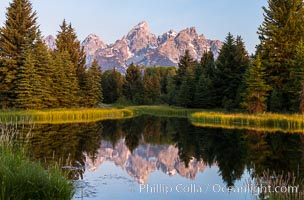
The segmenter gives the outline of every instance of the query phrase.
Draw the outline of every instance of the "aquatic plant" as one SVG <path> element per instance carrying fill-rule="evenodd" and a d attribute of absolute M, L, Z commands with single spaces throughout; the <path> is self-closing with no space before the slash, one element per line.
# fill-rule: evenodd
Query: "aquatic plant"
<path fill-rule="evenodd" d="M 69 109 L 47 110 L 39 110 L 17 111 L 9 111 L 0 113 L 0 120 L 4 122 L 17 122 L 21 124 L 25 123 L 29 121 L 36 123 L 51 123 L 56 124 L 68 123 L 91 122 L 110 119 L 119 119 L 128 118 L 133 116 L 133 111 L 129 109 L 123 109 L 107 108 L 105 109 Z"/>
<path fill-rule="evenodd" d="M 303 190 L 304 180 L 296 176 L 295 174 L 291 173 L 282 173 L 280 174 L 273 172 L 272 173 L 268 170 L 267 170 L 263 172 L 262 176 L 256 177 L 253 180 L 254 185 L 255 183 L 256 189 L 254 192 L 259 192 L 254 195 L 258 195 L 259 199 L 262 200 L 287 200 L 285 199 L 292 200 L 299 200 L 304 199 L 304 192 Z"/>
<path fill-rule="evenodd" d="M 290 114 L 276 114 L 268 113 L 251 115 L 251 114 L 234 113 L 228 114 L 229 113 L 211 112 L 198 112 L 192 114 L 190 118 L 193 124 L 197 126 L 206 126 L 206 125 L 210 126 L 212 125 L 217 126 L 219 125 L 225 128 L 231 127 L 232 128 L 241 128 L 250 129 L 259 128 L 276 129 L 280 131 L 291 132 L 304 132 L 304 115 L 296 114 L 288 115 Z"/>
<path fill-rule="evenodd" d="M 33 161 L 27 157 L 24 149 L 15 145 L 16 140 L 20 133 L 16 124 L 6 124 L 2 123 L 0 126 L 0 183 L 0 199 L 6 200 L 13 199 L 44 199 L 48 200 L 59 199 L 72 199 L 74 192 L 74 188 L 71 182 L 69 182 L 59 166 L 55 165 L 49 166 L 48 169 L 44 169 L 39 162 Z"/>

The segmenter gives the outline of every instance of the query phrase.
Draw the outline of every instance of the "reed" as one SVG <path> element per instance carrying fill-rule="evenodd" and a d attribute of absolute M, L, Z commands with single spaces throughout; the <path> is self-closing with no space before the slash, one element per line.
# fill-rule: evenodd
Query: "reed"
<path fill-rule="evenodd" d="M 262 176 L 254 178 L 253 183 L 255 184 L 256 188 L 257 189 L 253 192 L 258 192 L 253 195 L 258 195 L 261 200 L 267 199 L 274 200 L 300 200 L 304 199 L 304 190 L 303 184 L 304 186 L 304 180 L 298 177 L 291 173 L 283 173 L 279 174 L 275 173 L 276 172 L 271 173 L 268 171 L 264 171 L 262 175 Z"/>
<path fill-rule="evenodd" d="M 45 200 L 62 199 L 64 200 L 73 198 L 74 190 L 73 185 L 67 180 L 66 176 L 62 171 L 58 165 L 51 165 L 48 169 L 44 169 L 39 162 L 33 161 L 28 158 L 24 149 L 14 144 L 21 134 L 16 124 L 7 124 L 1 123 L 0 126 L 0 183 L 0 199 L 6 200 L 13 199 L 47 199 Z"/>
<path fill-rule="evenodd" d="M 151 115 L 161 117 L 188 118 L 196 126 L 210 126 L 222 128 L 239 129 L 258 130 L 274 132 L 278 131 L 287 132 L 304 132 L 304 115 L 296 114 L 288 115 L 268 113 L 250 115 L 252 114 L 213 112 L 200 109 L 188 109 L 176 107 L 162 106 L 131 106 L 123 108 L 117 108 L 83 109 L 65 109 L 47 110 L 5 111 L 0 113 L 0 122 L 17 122 L 20 124 L 25 124 L 29 122 L 33 122 L 36 124 L 42 123 L 46 124 L 79 123 L 92 122 L 111 119 L 123 119 L 141 115 Z"/>
<path fill-rule="evenodd" d="M 304 115 L 295 114 L 291 115 L 275 114 L 269 113 L 252 115 L 239 113 L 234 114 L 230 114 L 215 112 L 198 112 L 192 114 L 190 118 L 193 124 L 198 126 L 211 125 L 215 126 L 220 125 L 226 128 L 228 127 L 235 128 L 237 127 L 246 129 L 261 128 L 270 130 L 271 129 L 275 130 L 276 129 L 280 131 L 287 132 L 304 132 Z"/>
<path fill-rule="evenodd" d="M 20 124 L 25 123 L 29 121 L 36 123 L 47 123 L 51 124 L 74 123 L 87 122 L 91 122 L 110 119 L 119 119 L 128 118 L 133 116 L 133 111 L 129 109 L 123 109 L 107 108 L 105 109 L 73 109 L 51 110 L 44 110 L 38 111 L 40 110 L 18 111 L 12 111 L 4 112 L 0 113 L 0 120 L 3 122 L 19 122 Z"/>

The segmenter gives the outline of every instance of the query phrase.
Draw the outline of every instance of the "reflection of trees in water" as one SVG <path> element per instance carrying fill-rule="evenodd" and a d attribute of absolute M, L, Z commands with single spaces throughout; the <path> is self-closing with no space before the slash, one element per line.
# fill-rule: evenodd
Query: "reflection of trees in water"
<path fill-rule="evenodd" d="M 169 119 L 163 118 L 159 118 L 151 116 L 144 116 L 142 117 L 138 117 L 130 119 L 122 120 L 110 120 L 102 122 L 103 126 L 103 139 L 109 141 L 115 146 L 119 139 L 125 138 L 126 144 L 131 152 L 136 149 L 141 142 L 158 145 L 167 144 L 171 144 L 173 143 L 172 139 L 172 135 L 171 135 L 174 131 L 172 124 Z"/>
<path fill-rule="evenodd" d="M 235 181 L 241 178 L 246 167 L 252 171 L 255 175 L 260 176 L 264 170 L 274 171 L 279 173 L 283 172 L 290 172 L 299 173 L 299 176 L 303 177 L 304 157 L 303 135 L 299 134 L 273 133 L 269 133 L 250 131 L 218 129 L 194 127 L 184 119 L 174 119 L 170 122 L 173 123 L 174 131 L 172 138 L 179 150 L 179 156 L 187 165 L 193 157 L 198 160 L 202 160 L 210 166 L 216 164 L 219 168 L 219 172 L 227 185 L 233 185 Z"/>
<path fill-rule="evenodd" d="M 244 147 L 244 141 L 242 140 L 240 131 L 234 130 L 228 130 L 224 131 L 219 129 L 215 132 L 209 132 L 206 136 L 212 138 L 213 143 L 212 147 L 214 152 L 213 155 L 214 157 L 208 158 L 208 160 L 215 160 L 219 168 L 219 172 L 222 176 L 223 180 L 230 186 L 234 184 L 234 181 L 240 179 L 244 171 L 245 165 L 245 160 L 246 150 Z M 204 160 L 204 157 L 201 158 Z M 210 155 L 204 154 L 208 156 Z"/>
<path fill-rule="evenodd" d="M 101 139 L 101 127 L 94 123 L 88 124 L 80 124 L 40 125 L 36 125 L 34 129 L 31 132 L 32 137 L 30 139 L 27 145 L 28 151 L 31 157 L 38 159 L 46 166 L 51 162 L 59 163 L 59 165 L 72 166 L 77 168 L 73 168 L 78 170 L 71 171 L 71 178 L 76 179 L 81 178 L 84 171 L 85 163 L 85 153 L 93 159 L 99 147 Z"/>
<path fill-rule="evenodd" d="M 281 173 L 282 171 L 299 173 L 299 176 L 303 177 L 304 171 L 304 136 L 300 134 L 268 133 L 251 131 L 232 130 L 205 128 L 192 126 L 186 119 L 160 118 L 149 116 L 136 117 L 138 118 L 122 120 L 112 120 L 94 123 L 82 124 L 38 125 L 32 131 L 33 136 L 28 145 L 29 151 L 32 156 L 46 163 L 54 161 L 73 166 L 78 166 L 84 169 L 85 163 L 85 155 L 90 156 L 93 160 L 100 146 L 102 140 L 110 141 L 114 147 L 120 139 L 124 138 L 127 146 L 131 152 L 141 144 L 147 143 L 155 145 L 174 144 L 178 149 L 180 158 L 187 166 L 193 158 L 204 161 L 208 166 L 218 165 L 220 174 L 227 185 L 233 185 L 235 181 L 241 178 L 246 167 L 252 172 L 252 176 L 259 176 L 267 169 Z M 73 173 L 74 178 L 81 178 L 83 171 Z"/>
<path fill-rule="evenodd" d="M 302 178 L 304 174 L 304 159 L 303 154 L 304 148 L 302 139 L 303 135 L 301 134 L 270 133 L 248 131 L 243 134 L 246 141 L 246 147 L 248 151 L 247 160 L 248 160 L 247 164 L 250 168 L 254 169 L 254 175 L 260 176 L 266 169 L 279 173 L 286 172 L 294 172 L 295 174 L 299 174 Z"/>
<path fill-rule="evenodd" d="M 136 119 L 128 120 L 123 123 L 122 125 L 122 129 L 125 135 L 125 142 L 131 152 L 133 152 L 138 146 L 140 141 L 144 126 L 144 119 L 142 118 L 138 118 Z"/>
<path fill-rule="evenodd" d="M 205 128 L 201 128 L 195 127 L 190 124 L 181 118 L 180 120 L 176 121 L 176 131 L 174 136 L 174 140 L 176 143 L 179 150 L 180 158 L 185 162 L 186 166 L 194 156 L 197 160 L 203 160 L 206 164 L 211 165 L 217 164 L 219 168 L 219 172 L 225 182 L 229 185 L 233 185 L 234 181 L 241 178 L 244 171 L 245 165 L 245 159 L 246 151 L 244 143 L 241 132 L 237 130 L 228 130 Z"/>

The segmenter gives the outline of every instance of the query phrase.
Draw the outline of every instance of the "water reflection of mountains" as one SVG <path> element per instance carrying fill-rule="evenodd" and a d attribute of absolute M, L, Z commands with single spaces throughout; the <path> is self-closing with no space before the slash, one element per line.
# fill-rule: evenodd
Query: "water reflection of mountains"
<path fill-rule="evenodd" d="M 178 150 L 174 145 L 155 145 L 145 144 L 141 145 L 137 148 L 131 153 L 125 143 L 125 139 L 120 139 L 116 144 L 114 148 L 113 148 L 112 144 L 106 141 L 102 141 L 101 147 L 98 151 L 97 157 L 93 160 L 87 157 L 87 167 L 91 172 L 97 169 L 106 161 L 110 161 L 119 166 L 138 182 L 142 184 L 146 183 L 148 178 L 149 174 L 157 170 L 161 171 L 170 176 L 173 176 L 177 174 L 190 179 L 195 179 L 197 173 L 203 171 L 205 167 L 204 161 L 197 161 L 196 159 L 192 159 L 188 165 L 188 167 L 185 166 L 184 162 L 179 159 Z"/>
<path fill-rule="evenodd" d="M 39 159 L 46 164 L 55 161 L 64 165 L 75 166 L 83 169 L 87 166 L 91 171 L 107 159 L 124 169 L 133 177 L 140 182 L 145 182 L 149 173 L 158 170 L 170 175 L 178 174 L 188 178 L 195 178 L 197 173 L 204 170 L 205 166 L 218 165 L 219 173 L 227 185 L 231 185 L 242 176 L 245 170 L 249 169 L 252 175 L 260 175 L 266 169 L 278 172 L 286 171 L 295 173 L 302 177 L 304 173 L 304 134 L 271 133 L 250 131 L 203 128 L 193 126 L 185 119 L 161 118 L 146 116 L 126 120 L 106 121 L 95 123 L 82 124 L 38 125 L 32 130 L 33 135 L 28 145 L 29 151 L 32 156 Z M 72 174 L 75 179 L 81 178 L 84 170 L 78 170 Z"/>

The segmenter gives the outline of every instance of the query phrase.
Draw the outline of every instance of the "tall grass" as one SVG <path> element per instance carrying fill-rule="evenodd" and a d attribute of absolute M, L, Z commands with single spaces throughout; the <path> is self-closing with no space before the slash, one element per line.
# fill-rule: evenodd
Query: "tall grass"
<path fill-rule="evenodd" d="M 217 126 L 218 125 L 224 126 L 226 128 L 228 127 L 237 128 L 235 127 L 248 129 L 257 128 L 271 129 L 275 130 L 276 129 L 284 132 L 304 132 L 304 115 L 295 114 L 291 115 L 275 114 L 268 113 L 264 114 L 259 114 L 253 115 L 237 113 L 235 114 L 230 114 L 211 112 L 198 112 L 191 115 L 191 120 L 193 124 L 201 126 L 209 125 L 209 126 L 213 125 Z"/>
<path fill-rule="evenodd" d="M 213 112 L 200 109 L 188 109 L 176 107 L 162 106 L 128 106 L 124 108 L 112 108 L 88 109 L 68 109 L 46 110 L 12 111 L 0 112 L 0 122 L 11 122 L 18 121 L 21 125 L 30 121 L 37 123 L 59 124 L 66 123 L 77 123 L 92 122 L 110 119 L 119 119 L 130 118 L 141 115 L 151 115 L 159 117 L 189 118 L 195 126 L 202 126 L 239 129 L 256 129 L 274 132 L 276 131 L 289 132 L 304 132 L 304 115 L 295 114 L 291 115 L 275 114 L 270 113 L 253 115 L 238 113 L 233 113 Z"/>
<path fill-rule="evenodd" d="M 62 172 L 59 166 L 54 165 L 45 170 L 39 162 L 31 161 L 27 156 L 23 149 L 15 145 L 15 141 L 19 134 L 16 124 L 7 125 L 2 123 L 0 126 L 1 131 L 0 140 L 0 200 L 15 200 L 40 199 L 53 200 L 70 199 L 73 197 L 74 191 L 72 184 L 67 181 L 66 177 Z"/>
<path fill-rule="evenodd" d="M 51 110 L 44 110 L 38 111 L 40 110 L 18 111 L 9 111 L 0 113 L 0 121 L 7 122 L 16 121 L 20 123 L 24 123 L 28 121 L 31 121 L 35 123 L 44 123 L 55 124 L 70 123 L 91 122 L 110 119 L 119 119 L 128 118 L 133 116 L 133 111 L 129 109 L 121 109 L 108 108 L 104 109 L 73 109 Z"/>
<path fill-rule="evenodd" d="M 303 200 L 304 198 L 304 180 L 298 177 L 291 173 L 284 174 L 284 173 L 280 174 L 274 173 L 276 172 L 270 173 L 269 171 L 265 171 L 261 177 L 254 178 L 254 182 L 255 186 L 260 190 L 258 190 L 259 194 L 259 199 L 264 200 L 266 199 L 271 200 Z"/>

